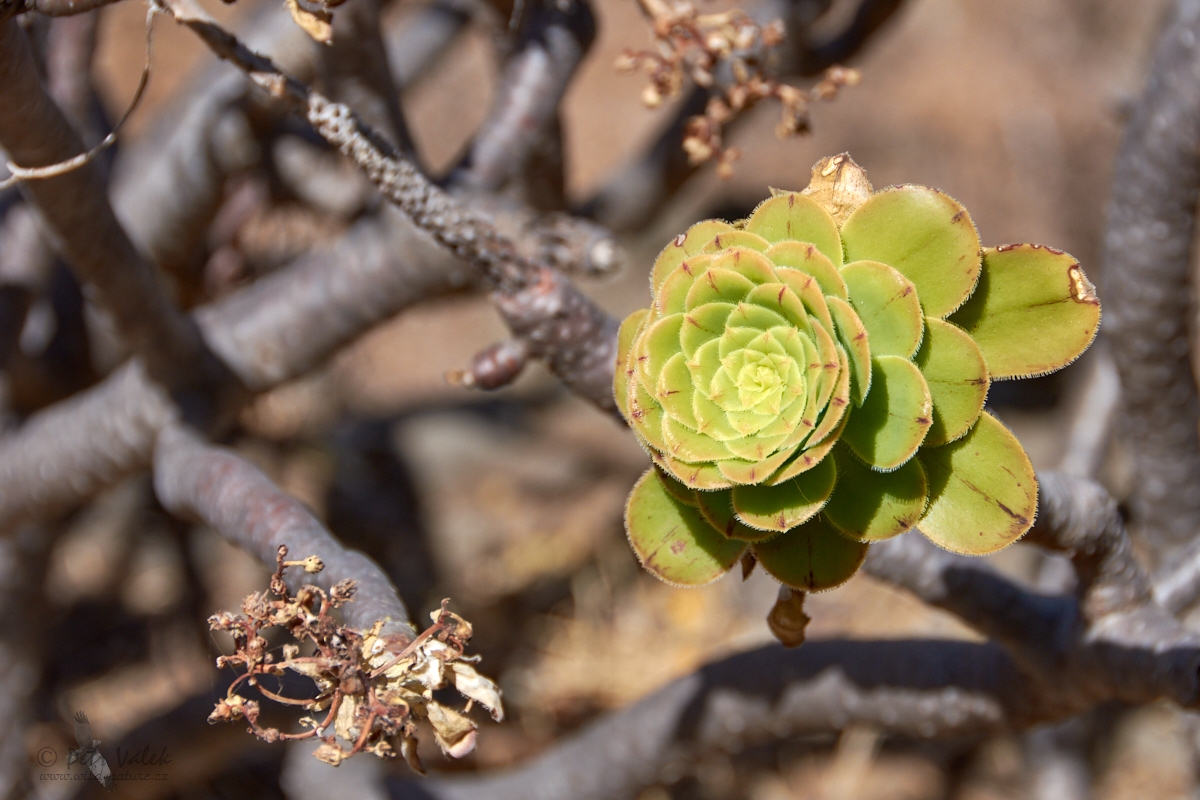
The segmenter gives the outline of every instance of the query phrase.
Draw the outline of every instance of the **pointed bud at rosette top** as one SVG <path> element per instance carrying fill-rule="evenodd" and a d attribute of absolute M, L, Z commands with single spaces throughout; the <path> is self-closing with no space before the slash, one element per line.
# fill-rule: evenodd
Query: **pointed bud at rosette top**
<path fill-rule="evenodd" d="M 671 585 L 699 586 L 722 576 L 750 552 L 768 573 L 796 591 L 815 592 L 839 585 L 859 570 L 869 545 L 915 527 L 946 550 L 975 555 L 995 552 L 1021 537 L 1032 525 L 1038 501 L 1035 475 L 1020 443 L 984 406 L 991 380 L 1045 374 L 1069 364 L 1087 348 L 1099 327 L 1100 305 L 1080 265 L 1066 253 L 1030 244 L 983 248 L 967 210 L 940 190 L 906 184 L 874 192 L 862 169 L 845 154 L 819 161 L 804 192 L 775 191 L 745 221 L 700 221 L 667 245 L 650 271 L 651 305 L 627 317 L 620 330 L 614 392 L 620 411 L 654 462 L 628 498 L 625 526 L 643 567 Z"/>

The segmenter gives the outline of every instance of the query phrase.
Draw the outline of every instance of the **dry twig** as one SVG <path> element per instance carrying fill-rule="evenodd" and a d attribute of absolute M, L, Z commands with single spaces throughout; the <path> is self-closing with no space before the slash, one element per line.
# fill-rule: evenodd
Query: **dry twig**
<path fill-rule="evenodd" d="M 239 398 L 238 382 L 208 349 L 195 324 L 175 308 L 166 295 L 151 264 L 142 257 L 116 219 L 95 166 L 85 162 L 67 172 L 22 183 L 22 191 L 39 210 L 65 258 L 95 290 L 100 305 L 112 315 L 124 339 L 143 360 L 150 376 L 168 389 L 187 418 L 205 426 L 219 422 Z M 28 168 L 64 163 L 84 150 L 79 137 L 42 86 L 26 36 L 13 19 L 0 24 L 0 142 L 12 160 Z"/>
<path fill-rule="evenodd" d="M 619 71 L 644 71 L 651 80 L 641 96 L 647 107 L 656 108 L 666 99 L 680 95 L 686 77 L 710 93 L 702 114 L 693 115 L 685 122 L 683 146 L 692 167 L 715 158 L 720 176 L 732 176 L 732 164 L 739 156 L 737 149 L 725 146 L 723 131 L 731 121 L 763 99 L 774 98 L 782 105 L 782 118 L 775 132 L 781 138 L 809 132 L 809 107 L 813 100 L 833 100 L 842 87 L 856 85 L 861 78 L 857 71 L 834 66 L 807 92 L 777 80 L 771 53 L 785 41 L 784 23 L 778 19 L 762 26 L 740 9 L 701 15 L 689 2 L 668 3 L 663 0 L 641 0 L 640 7 L 651 22 L 657 51 L 626 51 L 616 64 Z"/>
<path fill-rule="evenodd" d="M 495 288 L 494 302 L 514 334 L 528 341 L 532 353 L 546 362 L 568 387 L 606 411 L 616 413 L 611 390 L 617 323 L 553 269 L 524 258 L 513 241 L 501 235 L 488 220 L 428 182 L 415 167 L 357 119 L 352 111 L 280 72 L 271 61 L 251 51 L 188 0 L 167 0 L 167 7 L 177 21 L 194 31 L 216 54 L 241 68 L 256 84 L 306 118 L 316 131 L 353 161 L 368 176 L 386 198 L 403 211 L 413 222 L 458 256 L 477 267 Z"/>

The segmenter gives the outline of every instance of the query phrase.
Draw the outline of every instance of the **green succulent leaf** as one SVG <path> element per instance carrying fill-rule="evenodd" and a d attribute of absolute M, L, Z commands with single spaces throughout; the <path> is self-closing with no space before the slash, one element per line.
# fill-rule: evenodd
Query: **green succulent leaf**
<path fill-rule="evenodd" d="M 690 227 L 687 232 L 678 236 L 661 251 L 651 272 L 651 287 L 652 295 L 656 296 L 668 276 L 688 258 L 699 254 L 704 246 L 719 234 L 733 229 L 731 225 L 721 220 L 706 220 L 697 223 Z"/>
<path fill-rule="evenodd" d="M 726 268 L 710 266 L 701 277 L 693 282 L 685 297 L 684 308 L 689 312 L 710 303 L 725 303 L 736 304 L 741 302 L 757 285 L 742 275 Z"/>
<path fill-rule="evenodd" d="M 667 474 L 672 475 L 684 485 L 702 492 L 727 489 L 734 485 L 720 473 L 715 464 L 686 464 L 661 451 L 651 448 L 651 460 Z"/>
<path fill-rule="evenodd" d="M 844 223 L 841 233 L 847 261 L 870 260 L 882 262 L 895 268 L 915 284 L 926 315 L 941 318 L 956 310 L 972 292 L 980 273 L 980 243 L 976 229 L 965 209 L 956 201 L 939 191 L 925 187 L 907 185 L 887 189 L 873 195 L 854 211 Z"/>
<path fill-rule="evenodd" d="M 838 475 L 833 459 L 825 458 L 817 465 L 795 477 L 775 485 L 736 486 L 732 491 L 733 508 L 739 520 L 751 527 L 767 531 L 784 532 L 805 522 L 819 512 L 833 492 Z"/>
<path fill-rule="evenodd" d="M 757 235 L 772 243 L 789 242 L 799 242 L 812 244 L 832 262 L 833 266 L 840 267 L 842 260 L 842 244 L 835 221 L 820 205 L 810 198 L 798 193 L 789 192 L 768 199 L 759 205 L 745 224 L 746 231 Z"/>
<path fill-rule="evenodd" d="M 663 487 L 671 496 L 681 503 L 693 507 L 699 507 L 698 492 L 686 486 L 657 466 L 653 468 L 656 472 L 657 476 Z"/>
<path fill-rule="evenodd" d="M 629 405 L 628 401 L 629 381 L 634 371 L 630 361 L 630 356 L 635 338 L 650 313 L 650 309 L 639 309 L 628 316 L 622 323 L 618 331 L 616 367 L 614 374 L 614 399 L 623 417 L 629 418 Z"/>
<path fill-rule="evenodd" d="M 820 283 L 815 277 L 791 268 L 778 268 L 776 272 L 778 279 L 790 288 L 800 299 L 809 316 L 827 333 L 832 334 L 834 328 L 827 302 Z"/>
<path fill-rule="evenodd" d="M 1017 439 L 990 413 L 984 412 L 967 435 L 955 442 L 939 447 L 923 449 L 919 456 L 929 481 L 930 503 L 918 527 L 934 543 L 953 552 L 970 555 L 982 555 L 1000 550 L 1020 538 L 1032 525 L 1037 510 L 1037 487 L 1034 469 Z"/>
<path fill-rule="evenodd" d="M 698 509 L 680 502 L 664 485 L 654 468 L 646 472 L 634 487 L 626 507 L 625 521 L 629 540 L 642 566 L 666 583 L 683 586 L 700 586 L 711 582 L 725 573 L 737 563 L 746 547 L 745 543 L 729 539 L 705 520 Z"/>
<path fill-rule="evenodd" d="M 762 237 L 748 231 L 735 229 L 725 232 L 721 232 L 705 245 L 700 252 L 707 253 L 717 253 L 725 251 L 733 247 L 742 247 L 759 252 L 764 252 L 770 247 L 770 243 Z"/>
<path fill-rule="evenodd" d="M 863 464 L 844 444 L 834 449 L 838 473 L 838 484 L 822 513 L 837 530 L 853 539 L 864 541 L 880 541 L 902 533 L 917 524 L 925 509 L 928 498 L 928 483 L 919 459 L 912 459 L 892 472 L 881 473 Z"/>
<path fill-rule="evenodd" d="M 659 318 L 686 311 L 688 294 L 697 281 L 703 278 L 715 258 L 712 254 L 692 256 L 669 274 L 655 296 L 654 311 Z"/>
<path fill-rule="evenodd" d="M 764 482 L 794 453 L 797 448 L 793 447 L 778 452 L 757 462 L 740 459 L 723 460 L 717 464 L 720 473 L 734 485 L 751 485 Z"/>
<path fill-rule="evenodd" d="M 848 299 L 848 291 L 838 266 L 815 245 L 807 242 L 785 241 L 772 245 L 766 252 L 767 257 L 778 267 L 791 268 L 811 276 L 816 280 L 823 294 Z M 841 256 L 839 251 L 837 264 L 841 264 Z"/>
<path fill-rule="evenodd" d="M 656 394 L 656 398 L 667 416 L 674 419 L 691 430 L 697 430 L 699 426 L 694 413 L 694 389 L 684 355 L 677 353 L 668 360 L 659 376 Z"/>
<path fill-rule="evenodd" d="M 812 448 L 826 441 L 830 434 L 836 430 L 838 432 L 832 437 L 835 441 L 840 435 L 841 427 L 845 424 L 847 412 L 850 406 L 850 372 L 844 348 L 839 347 L 837 349 L 838 356 L 836 376 L 828 399 L 821 393 L 819 400 L 819 407 L 825 410 L 820 422 L 807 441 L 808 447 Z"/>
<path fill-rule="evenodd" d="M 720 337 L 727 327 L 727 320 L 737 307 L 735 303 L 709 303 L 686 312 L 685 323 L 681 328 L 680 341 L 682 352 L 687 358 L 692 358 L 700 347 Z"/>
<path fill-rule="evenodd" d="M 829 297 L 828 304 L 836 323 L 837 336 L 849 359 L 851 387 L 851 395 L 856 405 L 862 405 L 868 395 L 872 382 L 871 346 L 866 328 L 850 304 L 835 297 Z"/>
<path fill-rule="evenodd" d="M 765 483 L 772 486 L 785 482 L 805 472 L 818 466 L 829 454 L 838 440 L 849 416 L 843 416 L 840 427 L 831 435 L 818 444 L 799 450 L 791 461 L 784 464 L 775 475 L 771 476 Z"/>
<path fill-rule="evenodd" d="M 933 409 L 933 422 L 924 442 L 925 447 L 937 446 L 958 439 L 968 431 L 982 413 L 990 383 L 988 370 L 982 353 L 970 335 L 951 323 L 933 318 L 926 318 L 927 333 L 915 360 L 929 387 Z"/>
<path fill-rule="evenodd" d="M 680 312 L 648 322 L 644 331 L 638 338 L 633 347 L 633 358 L 636 364 L 637 374 L 643 384 L 649 387 L 654 387 L 658 376 L 669 359 L 681 351 L 681 329 L 685 321 L 685 315 Z"/>
<path fill-rule="evenodd" d="M 709 268 L 719 268 L 728 269 L 740 274 L 756 284 L 774 283 L 779 281 L 774 266 L 762 252 L 743 246 L 735 246 L 714 255 Z M 738 230 L 726 235 L 731 237 L 735 235 L 750 236 Z"/>
<path fill-rule="evenodd" d="M 867 331 L 871 356 L 895 355 L 910 359 L 920 344 L 924 328 L 924 318 L 915 286 L 898 271 L 885 264 L 872 261 L 858 261 L 844 266 L 842 273 L 850 292 L 850 302 Z"/>
<path fill-rule="evenodd" d="M 872 388 L 862 406 L 852 411 L 842 438 L 859 458 L 877 470 L 885 472 L 898 468 L 913 456 L 922 443 L 931 424 L 931 398 L 929 389 L 920 371 L 911 361 L 897 356 L 882 356 L 872 360 Z"/>
<path fill-rule="evenodd" d="M 1059 369 L 1075 360 L 1091 343 L 1098 329 L 1101 308 L 1093 287 L 1077 261 L 1066 253 L 1033 245 L 1013 245 L 984 251 L 983 269 L 978 286 L 970 300 L 950 318 L 973 337 L 982 352 L 992 379 L 1042 375 Z"/>
<path fill-rule="evenodd" d="M 680 423 L 669 415 L 665 415 L 663 422 L 663 437 L 667 451 L 680 460 L 687 463 L 704 463 L 731 458 L 733 454 L 724 443 L 690 429 Z"/>
<path fill-rule="evenodd" d="M 755 542 L 764 541 L 778 534 L 774 531 L 760 530 L 748 527 L 737 518 L 733 509 L 732 490 L 711 492 L 697 492 L 698 506 L 702 515 L 710 524 L 730 538 L 745 542 Z"/>
<path fill-rule="evenodd" d="M 868 548 L 867 544 L 853 541 L 838 532 L 819 514 L 802 525 L 762 543 L 756 543 L 751 547 L 759 562 L 767 572 L 786 585 L 805 592 L 818 592 L 834 588 L 852 577 L 861 566 Z"/>

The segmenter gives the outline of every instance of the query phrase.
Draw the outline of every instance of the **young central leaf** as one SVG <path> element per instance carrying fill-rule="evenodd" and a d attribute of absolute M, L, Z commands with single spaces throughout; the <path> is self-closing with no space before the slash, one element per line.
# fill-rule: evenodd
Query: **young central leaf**
<path fill-rule="evenodd" d="M 755 357 L 753 364 L 748 361 L 740 371 L 736 382 L 740 401 L 743 408 L 752 408 L 760 405 L 768 407 L 766 410 L 778 413 L 779 401 L 783 386 L 778 366 L 767 356 L 760 354 L 750 354 Z"/>

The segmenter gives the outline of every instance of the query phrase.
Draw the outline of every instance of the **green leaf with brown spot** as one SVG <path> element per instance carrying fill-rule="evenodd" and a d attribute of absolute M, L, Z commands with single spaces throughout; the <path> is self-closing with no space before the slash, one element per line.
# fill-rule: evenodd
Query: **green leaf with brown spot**
<path fill-rule="evenodd" d="M 833 459 L 825 458 L 817 465 L 795 477 L 775 485 L 737 486 L 732 491 L 734 511 L 739 519 L 750 527 L 768 531 L 782 532 L 802 524 L 819 512 L 828 500 L 839 477 Z"/>
<path fill-rule="evenodd" d="M 688 428 L 680 423 L 673 417 L 665 415 L 662 425 L 665 449 L 674 457 L 686 463 L 705 463 L 730 458 L 732 454 L 724 443 Z"/>
<path fill-rule="evenodd" d="M 835 434 L 814 447 L 809 447 L 796 453 L 796 457 L 782 466 L 780 470 L 765 481 L 768 486 L 775 486 L 820 465 L 829 455 L 838 437 Z M 846 417 L 842 417 L 842 425 L 846 425 Z"/>
<path fill-rule="evenodd" d="M 669 274 L 687 258 L 699 254 L 702 247 L 722 232 L 733 230 L 732 226 L 722 220 L 705 220 L 692 225 L 686 233 L 679 235 L 661 251 L 651 272 L 651 295 L 656 295 Z"/>
<path fill-rule="evenodd" d="M 679 268 L 669 274 L 655 295 L 653 308 L 656 316 L 663 317 L 685 311 L 687 297 L 697 280 L 701 279 L 714 260 L 712 255 L 692 257 Z"/>
<path fill-rule="evenodd" d="M 741 247 L 760 252 L 764 252 L 769 248 L 770 243 L 756 234 L 742 230 L 736 229 L 720 233 L 702 247 L 701 253 L 718 253 L 733 247 Z"/>
<path fill-rule="evenodd" d="M 850 412 L 848 422 L 841 438 L 862 460 L 877 470 L 885 472 L 898 468 L 912 457 L 920 446 L 931 424 L 931 399 L 929 390 L 919 370 L 912 362 L 897 356 L 882 356 L 872 360 L 872 386 L 862 406 Z"/>
<path fill-rule="evenodd" d="M 811 276 L 816 280 L 823 294 L 848 299 L 848 294 L 845 282 L 841 275 L 839 267 L 814 245 L 806 242 L 787 241 L 775 244 L 765 252 L 767 256 L 777 267 L 792 268 Z M 841 265 L 840 253 L 836 264 Z"/>
<path fill-rule="evenodd" d="M 839 533 L 822 516 L 818 515 L 802 525 L 762 543 L 755 543 L 751 549 L 764 569 L 787 586 L 807 592 L 818 592 L 834 588 L 852 577 L 861 566 L 868 548 L 867 544 L 854 541 Z"/>
<path fill-rule="evenodd" d="M 755 542 L 764 541 L 778 534 L 773 531 L 766 531 L 750 528 L 738 520 L 733 511 L 731 490 L 710 492 L 696 492 L 699 511 L 710 524 L 730 538 L 745 542 Z"/>
<path fill-rule="evenodd" d="M 990 383 L 987 367 L 980 349 L 969 335 L 951 323 L 933 318 L 926 318 L 927 331 L 922 345 L 915 358 L 915 362 L 925 378 L 931 394 L 933 421 L 923 445 L 933 447 L 953 441 L 965 435 L 982 413 Z"/>
<path fill-rule="evenodd" d="M 682 353 L 690 359 L 701 346 L 720 337 L 724 333 L 729 315 L 736 310 L 736 305 L 728 303 L 709 303 L 686 312 L 684 323 L 681 328 L 680 339 Z"/>
<path fill-rule="evenodd" d="M 849 301 L 868 332 L 871 356 L 892 355 L 911 358 L 920 344 L 924 329 L 924 319 L 915 286 L 897 270 L 883 263 L 872 261 L 858 261 L 846 265 L 842 271 L 849 293 Z"/>
<path fill-rule="evenodd" d="M 692 507 L 699 507 L 698 492 L 686 486 L 658 466 L 652 467 L 657 473 L 657 477 L 666 491 L 679 502 Z"/>
<path fill-rule="evenodd" d="M 868 395 L 873 382 L 871 354 L 871 345 L 868 332 L 851 305 L 839 298 L 829 297 L 828 301 L 831 314 L 834 320 L 837 336 L 848 358 L 851 378 L 851 396 L 855 404 L 861 406 Z"/>
<path fill-rule="evenodd" d="M 832 335 L 833 329 L 833 323 L 830 313 L 828 303 L 836 299 L 831 297 L 827 300 L 818 281 L 811 275 L 789 268 L 779 268 L 776 272 L 779 280 L 790 288 L 801 300 L 803 305 L 811 320 Z"/>
<path fill-rule="evenodd" d="M 1093 287 L 1076 260 L 1068 254 L 1035 245 L 1013 245 L 985 250 L 979 284 L 972 296 L 950 319 L 972 336 L 982 352 L 992 379 L 1035 376 L 1055 371 L 1072 362 L 1089 346 L 1098 329 L 1101 309 Z"/>
<path fill-rule="evenodd" d="M 717 467 L 722 475 L 733 484 L 742 485 L 750 485 L 764 482 L 768 478 L 786 461 L 794 454 L 796 447 L 791 447 L 782 449 L 768 457 L 756 462 L 752 462 L 740 459 L 733 459 L 723 460 L 717 463 Z"/>
<path fill-rule="evenodd" d="M 962 204 L 939 191 L 925 187 L 908 185 L 886 189 L 873 195 L 849 216 L 841 231 L 847 261 L 870 260 L 882 262 L 895 268 L 915 284 L 926 315 L 942 318 L 954 311 L 966 300 L 975 286 L 980 270 L 980 242 L 974 225 Z"/>
<path fill-rule="evenodd" d="M 638 310 L 629 315 L 622 323 L 618 331 L 616 367 L 614 374 L 614 398 L 623 418 L 629 420 L 628 383 L 634 368 L 630 360 L 633 343 L 643 323 L 650 314 L 650 308 Z"/>
<path fill-rule="evenodd" d="M 694 412 L 694 387 L 684 354 L 678 352 L 668 360 L 659 376 L 655 395 L 665 414 L 694 430 L 699 428 Z"/>
<path fill-rule="evenodd" d="M 745 543 L 729 539 L 707 522 L 698 509 L 680 502 L 664 486 L 655 469 L 650 468 L 636 484 L 626 506 L 625 521 L 628 538 L 642 566 L 666 583 L 679 586 L 700 586 L 711 582 L 727 572 L 740 558 L 746 547 Z"/>
<path fill-rule="evenodd" d="M 747 278 L 755 284 L 762 284 L 778 282 L 774 266 L 762 253 L 750 248 L 737 246 L 713 255 L 708 267 L 727 269 L 738 273 Z"/>
<path fill-rule="evenodd" d="M 865 465 L 846 446 L 837 446 L 834 451 L 838 472 L 838 484 L 823 512 L 828 521 L 843 534 L 860 541 L 880 541 L 899 534 L 916 525 L 925 509 L 928 497 L 928 484 L 919 459 L 912 459 L 893 472 L 881 473 Z"/>
<path fill-rule="evenodd" d="M 842 247 L 837 226 L 833 219 L 818 203 L 799 193 L 790 192 L 770 198 L 759 205 L 745 224 L 745 230 L 758 235 L 772 243 L 791 241 L 811 243 L 833 263 L 835 267 L 840 267 L 842 258 Z"/>
<path fill-rule="evenodd" d="M 1037 510 L 1037 485 L 1033 468 L 1018 440 L 990 413 L 984 412 L 969 433 L 958 441 L 939 447 L 923 449 L 919 456 L 929 481 L 930 503 L 918 527 L 934 543 L 953 552 L 970 555 L 983 555 L 1002 549 L 1021 537 L 1032 525 Z"/>
<path fill-rule="evenodd" d="M 728 480 L 724 478 L 714 464 L 687 464 L 657 450 L 651 449 L 650 454 L 651 460 L 666 473 L 671 475 L 685 485 L 698 491 L 710 491 L 730 488 L 733 484 Z"/>
<path fill-rule="evenodd" d="M 731 303 L 736 304 L 742 301 L 756 285 L 741 274 L 719 267 L 710 267 L 700 278 L 693 283 L 685 298 L 685 310 L 690 311 L 709 303 Z"/>
<path fill-rule="evenodd" d="M 685 316 L 682 312 L 650 322 L 635 343 L 632 356 L 636 364 L 638 376 L 645 386 L 654 387 L 663 367 L 672 356 L 682 351 L 680 339 L 680 331 L 685 321 Z"/>

